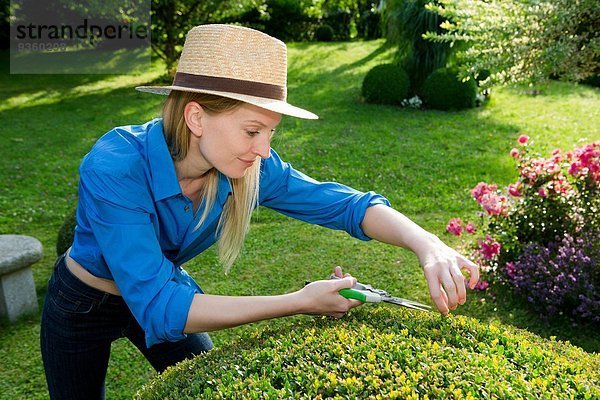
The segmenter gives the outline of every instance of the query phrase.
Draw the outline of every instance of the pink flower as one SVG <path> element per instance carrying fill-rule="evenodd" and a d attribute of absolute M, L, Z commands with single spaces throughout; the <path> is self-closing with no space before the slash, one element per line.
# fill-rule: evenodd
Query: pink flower
<path fill-rule="evenodd" d="M 466 226 L 465 229 L 469 234 L 473 234 L 475 231 L 476 233 L 477 227 L 470 221 L 469 221 Z"/>
<path fill-rule="evenodd" d="M 520 154 L 519 150 L 516 148 L 512 148 L 514 149 L 511 149 L 510 153 L 511 157 L 516 158 L 518 158 Z"/>
<path fill-rule="evenodd" d="M 543 188 L 543 187 L 539 187 L 541 188 L 538 188 L 538 195 L 543 198 L 545 198 L 547 197 L 547 193 L 546 189 Z"/>
<path fill-rule="evenodd" d="M 488 194 L 493 192 L 499 187 L 495 184 L 490 185 L 484 182 L 480 182 L 471 190 L 471 194 L 480 205 L 481 203 L 481 199 L 483 195 Z"/>
<path fill-rule="evenodd" d="M 555 174 L 559 172 L 560 172 L 560 166 L 556 163 L 554 161 L 550 161 L 545 164 L 546 171 L 551 174 Z"/>
<path fill-rule="evenodd" d="M 508 191 L 510 195 L 515 197 L 519 197 L 522 195 L 520 189 L 521 189 L 521 185 L 519 181 L 518 183 L 514 184 L 509 184 L 508 187 Z"/>
<path fill-rule="evenodd" d="M 554 163 L 560 163 L 563 159 L 563 157 L 560 149 L 555 149 L 552 153 L 552 159 Z"/>
<path fill-rule="evenodd" d="M 484 258 L 490 260 L 496 255 L 500 253 L 501 248 L 501 244 L 497 242 L 490 236 L 487 234 L 485 240 L 479 240 L 479 244 L 482 254 Z"/>
<path fill-rule="evenodd" d="M 507 262 L 505 266 L 505 270 L 508 277 L 513 278 L 515 277 L 515 267 L 514 263 L 510 262 Z"/>
<path fill-rule="evenodd" d="M 473 290 L 482 291 L 486 290 L 489 286 L 489 282 L 481 280 L 479 280 L 473 289 Z"/>
<path fill-rule="evenodd" d="M 554 175 L 560 172 L 560 166 L 552 160 L 541 158 L 536 158 L 531 160 L 528 164 L 521 169 L 521 175 L 528 180 L 530 184 L 534 183 L 538 177 L 542 177 L 548 175 Z"/>
<path fill-rule="evenodd" d="M 463 221 L 459 218 L 452 218 L 449 222 L 446 227 L 447 231 L 452 234 L 457 236 L 461 236 L 462 232 L 462 227 Z"/>
<path fill-rule="evenodd" d="M 497 193 L 485 193 L 481 198 L 479 202 L 480 204 L 489 215 L 506 215 L 508 211 L 507 199 L 506 196 L 495 194 Z"/>
<path fill-rule="evenodd" d="M 578 163 L 576 162 L 572 162 L 574 163 L 571 163 L 568 173 L 573 176 L 577 176 L 578 175 L 580 171 L 580 167 Z"/>
<path fill-rule="evenodd" d="M 549 182 L 548 187 L 555 193 L 562 195 L 569 196 L 573 194 L 573 188 L 561 173 L 555 180 Z"/>
<path fill-rule="evenodd" d="M 600 142 L 596 142 L 575 149 L 572 156 L 568 159 L 571 163 L 569 170 L 569 174 L 577 177 L 582 176 L 590 176 L 594 181 L 599 182 L 600 180 Z"/>
<path fill-rule="evenodd" d="M 520 135 L 518 138 L 518 143 L 522 145 L 524 145 L 528 142 L 529 138 L 529 136 L 527 135 Z"/>

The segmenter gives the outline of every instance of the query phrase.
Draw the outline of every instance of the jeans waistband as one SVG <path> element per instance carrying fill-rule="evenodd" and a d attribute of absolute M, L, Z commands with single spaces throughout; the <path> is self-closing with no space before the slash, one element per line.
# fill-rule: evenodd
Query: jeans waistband
<path fill-rule="evenodd" d="M 54 267 L 54 272 L 60 281 L 72 289 L 77 291 L 81 295 L 93 300 L 104 302 L 109 301 L 121 302 L 123 301 L 122 297 L 110 294 L 91 287 L 79 279 L 70 272 L 66 265 L 65 258 L 65 254 L 62 254 L 57 260 Z"/>

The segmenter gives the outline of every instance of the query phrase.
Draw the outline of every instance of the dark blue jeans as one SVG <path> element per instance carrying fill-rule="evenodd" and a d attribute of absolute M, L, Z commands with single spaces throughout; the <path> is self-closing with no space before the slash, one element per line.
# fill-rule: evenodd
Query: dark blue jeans
<path fill-rule="evenodd" d="M 207 333 L 194 334 L 179 342 L 165 342 L 148 348 L 145 343 L 144 332 L 136 321 L 122 298 L 91 288 L 70 273 L 66 266 L 64 256 L 60 256 L 56 263 L 50 280 L 42 314 L 40 340 L 43 363 L 51 399 L 103 399 L 105 391 L 104 383 L 110 354 L 111 342 L 125 336 L 140 350 L 156 371 L 160 372 L 182 360 L 212 349 L 213 345 Z"/>

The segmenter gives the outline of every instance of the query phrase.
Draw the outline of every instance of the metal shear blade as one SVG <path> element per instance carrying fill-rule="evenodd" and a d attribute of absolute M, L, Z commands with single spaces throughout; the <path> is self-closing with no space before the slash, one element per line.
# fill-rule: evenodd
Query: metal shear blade
<path fill-rule="evenodd" d="M 406 299 L 392 296 L 386 291 L 382 289 L 378 289 L 374 288 L 370 285 L 357 282 L 352 288 L 357 290 L 368 291 L 376 294 L 381 296 L 383 302 L 398 305 L 417 310 L 429 312 L 431 308 L 430 306 L 420 303 Z M 330 279 L 340 279 L 336 276 L 331 274 Z"/>
<path fill-rule="evenodd" d="M 383 298 L 382 301 L 397 305 L 403 306 L 409 308 L 427 312 L 430 311 L 431 307 L 427 305 L 409 300 L 402 298 L 389 296 Z"/>

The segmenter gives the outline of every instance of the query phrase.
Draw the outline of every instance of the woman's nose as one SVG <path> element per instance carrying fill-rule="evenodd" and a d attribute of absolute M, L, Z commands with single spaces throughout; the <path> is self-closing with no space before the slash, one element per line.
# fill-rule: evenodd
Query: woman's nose
<path fill-rule="evenodd" d="M 257 136 L 257 140 L 254 144 L 254 150 L 253 148 L 254 153 L 264 159 L 268 158 L 270 155 L 270 135 L 261 134 Z"/>

